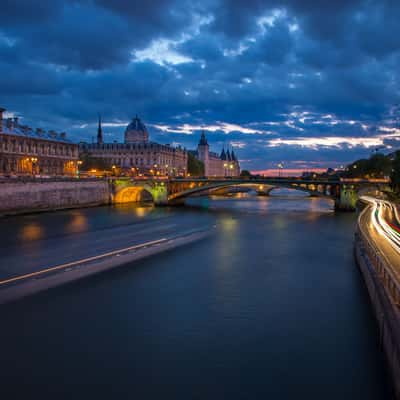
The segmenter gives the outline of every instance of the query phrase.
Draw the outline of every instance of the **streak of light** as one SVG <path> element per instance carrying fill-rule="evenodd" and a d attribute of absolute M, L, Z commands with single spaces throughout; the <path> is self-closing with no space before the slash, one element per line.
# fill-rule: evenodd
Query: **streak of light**
<path fill-rule="evenodd" d="M 385 214 L 389 213 L 395 217 L 396 223 L 398 226 L 400 221 L 398 212 L 396 207 L 391 203 L 387 201 L 374 198 L 367 196 L 365 196 L 362 198 L 372 204 L 371 211 L 371 221 L 373 226 L 378 233 L 382 239 L 386 240 L 395 251 L 400 255 L 400 234 L 394 227 L 394 225 L 388 222 L 385 217 Z"/>

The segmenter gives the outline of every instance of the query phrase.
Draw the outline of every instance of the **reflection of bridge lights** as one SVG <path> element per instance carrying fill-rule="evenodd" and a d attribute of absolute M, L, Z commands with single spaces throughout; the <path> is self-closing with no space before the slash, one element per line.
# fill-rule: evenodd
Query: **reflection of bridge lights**
<path fill-rule="evenodd" d="M 228 232 L 230 233 L 236 231 L 237 227 L 237 220 L 234 219 L 230 217 L 225 217 L 227 218 L 223 218 L 221 222 L 222 229 L 224 232 Z"/>
<path fill-rule="evenodd" d="M 134 209 L 135 215 L 138 217 L 144 217 L 151 211 L 151 207 L 137 207 L 135 208 Z"/>

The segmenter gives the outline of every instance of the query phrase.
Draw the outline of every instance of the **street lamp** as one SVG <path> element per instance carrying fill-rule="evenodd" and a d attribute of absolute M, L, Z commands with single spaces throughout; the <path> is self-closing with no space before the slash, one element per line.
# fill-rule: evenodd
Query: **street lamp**
<path fill-rule="evenodd" d="M 34 171 L 36 170 L 35 166 L 36 168 L 36 162 L 39 160 L 35 157 L 31 157 L 30 160 L 31 161 L 32 175 L 34 175 Z"/>
<path fill-rule="evenodd" d="M 278 175 L 278 177 L 281 177 L 282 169 L 283 171 L 284 165 L 282 161 L 281 163 L 277 163 L 279 164 L 277 165 L 279 170 Z"/>

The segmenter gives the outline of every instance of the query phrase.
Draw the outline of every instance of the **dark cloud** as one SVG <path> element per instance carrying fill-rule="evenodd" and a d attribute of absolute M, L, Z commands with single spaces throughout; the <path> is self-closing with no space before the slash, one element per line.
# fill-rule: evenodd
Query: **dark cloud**
<path fill-rule="evenodd" d="M 317 0 L 164 0 L 134 1 L 112 0 L 78 0 L 64 1 L 4 0 L 0 9 L 0 104 L 25 117 L 25 121 L 33 125 L 69 131 L 76 140 L 92 138 L 98 111 L 102 113 L 106 122 L 125 122 L 138 112 L 149 125 L 153 139 L 193 147 L 197 142 L 196 128 L 214 126 L 208 133 L 215 150 L 231 141 L 248 168 L 261 169 L 279 161 L 321 163 L 345 162 L 369 154 L 376 141 L 396 148 L 398 138 L 393 130 L 398 124 L 400 50 L 398 46 L 400 4 L 391 0 L 340 0 L 329 2 Z M 106 127 L 110 140 L 122 137 L 123 125 Z"/>

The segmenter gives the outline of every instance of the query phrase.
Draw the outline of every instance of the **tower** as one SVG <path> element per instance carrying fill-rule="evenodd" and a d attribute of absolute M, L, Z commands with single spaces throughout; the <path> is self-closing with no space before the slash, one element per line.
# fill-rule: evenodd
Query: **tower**
<path fill-rule="evenodd" d="M 198 159 L 204 163 L 204 175 L 208 177 L 209 171 L 209 146 L 203 129 L 201 136 L 197 149 L 198 155 Z"/>
<path fill-rule="evenodd" d="M 101 122 L 101 115 L 99 114 L 98 126 L 97 139 L 97 144 L 103 144 L 103 136 Z"/>

